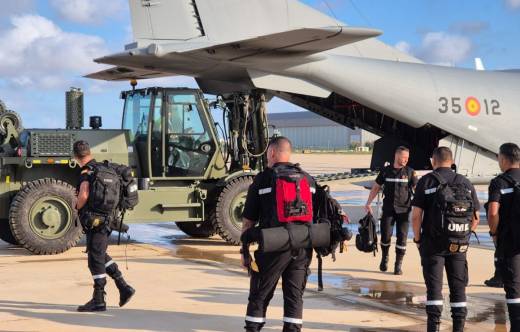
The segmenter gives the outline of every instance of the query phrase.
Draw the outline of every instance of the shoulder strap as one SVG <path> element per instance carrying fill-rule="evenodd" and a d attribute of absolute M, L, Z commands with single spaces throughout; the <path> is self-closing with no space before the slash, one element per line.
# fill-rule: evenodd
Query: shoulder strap
<path fill-rule="evenodd" d="M 430 173 L 432 174 L 432 176 L 438 181 L 440 185 L 446 185 L 447 183 L 446 181 L 438 172 L 434 171 Z"/>
<path fill-rule="evenodd" d="M 504 173 L 500 174 L 499 177 L 503 179 L 509 183 L 511 185 L 515 187 L 519 187 L 520 185 L 520 183 L 511 177 L 510 174 Z"/>

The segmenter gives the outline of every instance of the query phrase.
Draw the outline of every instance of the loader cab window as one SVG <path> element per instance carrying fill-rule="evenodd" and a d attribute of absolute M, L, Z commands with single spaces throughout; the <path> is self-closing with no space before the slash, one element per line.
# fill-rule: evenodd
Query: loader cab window
<path fill-rule="evenodd" d="M 130 131 L 130 140 L 134 142 L 144 142 L 147 140 L 148 130 L 148 120 L 150 109 L 151 95 L 143 95 L 139 93 L 126 95 L 123 118 L 123 129 L 126 129 Z"/>
<path fill-rule="evenodd" d="M 165 125 L 166 137 L 166 175 L 170 177 L 187 176 L 203 176 L 208 165 L 214 149 L 214 144 L 211 140 L 208 124 L 201 104 L 196 94 L 187 93 L 185 94 L 171 94 L 167 96 L 166 101 Z"/>

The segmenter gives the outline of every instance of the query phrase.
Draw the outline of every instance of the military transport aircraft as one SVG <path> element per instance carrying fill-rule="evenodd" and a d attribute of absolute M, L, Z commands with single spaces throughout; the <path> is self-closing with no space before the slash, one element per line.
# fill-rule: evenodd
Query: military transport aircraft
<path fill-rule="evenodd" d="M 497 172 L 496 153 L 500 144 L 506 141 L 520 142 L 520 71 L 482 71 L 429 65 L 377 40 L 382 31 L 366 28 L 350 27 L 318 11 L 295 0 L 129 0 L 135 42 L 125 47 L 125 51 L 96 59 L 98 63 L 110 64 L 117 66 L 86 77 L 108 80 L 142 79 L 175 75 L 186 75 L 194 77 L 203 91 L 210 94 L 248 93 L 256 89 L 263 89 L 271 96 L 276 96 L 349 127 L 358 127 L 382 136 L 375 146 L 372 163 L 373 168 L 381 165 L 391 151 L 389 147 L 401 143 L 412 147 L 411 165 L 418 169 L 429 168 L 432 149 L 440 144 L 449 145 L 454 149 L 459 170 L 471 176 L 485 176 Z"/>

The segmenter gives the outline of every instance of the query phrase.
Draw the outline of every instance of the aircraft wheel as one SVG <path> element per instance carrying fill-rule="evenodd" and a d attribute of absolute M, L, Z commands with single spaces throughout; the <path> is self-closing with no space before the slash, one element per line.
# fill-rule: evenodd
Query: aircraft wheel
<path fill-rule="evenodd" d="M 248 190 L 253 181 L 253 177 L 245 176 L 232 179 L 225 185 L 218 196 L 216 206 L 211 215 L 211 220 L 216 230 L 221 237 L 229 243 L 236 245 L 240 244 L 240 239 L 242 227 L 242 215 Z"/>
<path fill-rule="evenodd" d="M 183 232 L 188 235 L 195 238 L 208 238 L 212 236 L 216 233 L 212 223 L 208 221 L 198 223 L 194 222 L 176 222 L 177 227 Z"/>
<path fill-rule="evenodd" d="M 82 235 L 81 225 L 76 220 L 77 213 L 75 207 L 75 190 L 71 185 L 59 180 L 46 178 L 29 182 L 21 188 L 12 201 L 9 217 L 10 226 L 14 236 L 20 245 L 35 254 L 49 255 L 61 253 L 76 245 Z"/>
<path fill-rule="evenodd" d="M 0 239 L 10 244 L 17 245 L 18 245 L 18 243 L 14 237 L 9 224 L 8 219 L 0 219 Z"/>

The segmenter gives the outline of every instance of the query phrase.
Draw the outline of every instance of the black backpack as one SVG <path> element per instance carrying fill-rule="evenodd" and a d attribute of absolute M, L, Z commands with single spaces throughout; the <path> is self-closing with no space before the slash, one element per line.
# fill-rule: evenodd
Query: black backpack
<path fill-rule="evenodd" d="M 96 163 L 91 167 L 93 174 L 89 189 L 88 207 L 90 211 L 106 216 L 111 216 L 119 207 L 121 196 L 121 183 L 119 174 L 116 171 L 107 161 L 100 163 Z"/>
<path fill-rule="evenodd" d="M 446 182 L 440 174 L 435 171 L 431 173 L 439 182 L 435 194 L 431 224 L 433 228 L 433 236 L 439 236 L 449 244 L 453 243 L 460 244 L 468 244 L 471 234 L 471 225 L 475 209 L 471 190 L 464 182 L 464 176 L 457 174 L 451 183 Z"/>
<path fill-rule="evenodd" d="M 373 253 L 375 257 L 377 251 L 378 239 L 376 229 L 376 222 L 374 218 L 370 212 L 366 216 L 359 221 L 358 235 L 356 235 L 356 248 L 360 251 L 369 253 Z"/>
<path fill-rule="evenodd" d="M 121 187 L 121 191 L 120 200 L 118 208 L 120 210 L 130 210 L 134 208 L 139 202 L 138 195 L 138 187 L 136 178 L 133 175 L 133 171 L 131 167 L 124 165 L 113 163 L 108 164 L 116 171 L 120 178 Z"/>
<path fill-rule="evenodd" d="M 345 214 L 342 209 L 341 205 L 330 195 L 330 188 L 326 185 L 316 185 L 316 191 L 313 202 L 314 208 L 314 220 L 318 223 L 330 223 L 330 245 L 326 247 L 320 247 L 313 249 L 317 252 L 318 266 L 318 290 L 323 291 L 322 261 L 322 257 L 332 255 L 333 262 L 336 260 L 335 253 L 338 247 L 341 254 L 344 250 L 344 241 L 348 241 L 352 238 L 352 234 L 348 228 L 343 228 L 344 218 Z"/>
<path fill-rule="evenodd" d="M 318 223 L 323 222 L 330 222 L 331 236 L 330 246 L 321 248 L 315 248 L 315 251 L 321 256 L 327 256 L 332 254 L 333 260 L 335 260 L 335 253 L 337 248 L 340 247 L 340 253 L 343 252 L 344 241 L 349 241 L 353 235 L 348 228 L 343 228 L 344 218 L 345 214 L 341 206 L 330 194 L 330 188 L 326 185 L 322 186 L 317 184 L 314 200 L 314 210 L 315 216 L 314 218 Z"/>

